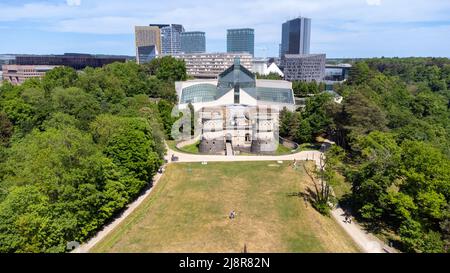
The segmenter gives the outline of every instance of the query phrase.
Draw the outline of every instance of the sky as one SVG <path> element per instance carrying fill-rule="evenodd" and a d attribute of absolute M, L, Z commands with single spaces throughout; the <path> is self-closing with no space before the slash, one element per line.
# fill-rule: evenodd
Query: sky
<path fill-rule="evenodd" d="M 67 52 L 102 54 L 134 55 L 134 26 L 155 23 L 173 23 L 182 24 L 187 31 L 205 31 L 207 52 L 226 52 L 226 28 L 255 28 L 255 56 L 260 57 L 277 56 L 281 35 L 281 24 L 287 20 L 300 16 L 312 18 L 311 53 L 326 53 L 328 58 L 361 57 L 380 57 L 433 56 L 450 57 L 450 0 L 219 0 L 22 0 L 0 0 L 0 53 L 43 54 L 59 54 Z"/>

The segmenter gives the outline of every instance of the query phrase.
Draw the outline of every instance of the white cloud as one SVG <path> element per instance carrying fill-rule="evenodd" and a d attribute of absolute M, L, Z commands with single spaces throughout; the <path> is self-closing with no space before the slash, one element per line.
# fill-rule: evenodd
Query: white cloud
<path fill-rule="evenodd" d="M 80 6 L 81 4 L 81 0 L 66 0 L 67 5 L 70 6 Z"/>
<path fill-rule="evenodd" d="M 145 25 L 151 23 L 182 23 L 187 31 L 198 30 L 206 32 L 208 50 L 225 50 L 226 28 L 251 27 L 255 29 L 256 47 L 268 47 L 267 55 L 276 55 L 281 38 L 281 23 L 300 15 L 312 18 L 312 48 L 313 52 L 324 51 L 329 52 L 351 48 L 356 52 L 364 49 L 376 51 L 380 46 L 374 44 L 372 37 L 377 37 L 377 41 L 391 41 L 396 34 L 395 40 L 413 44 L 418 42 L 406 33 L 412 28 L 423 25 L 428 26 L 427 32 L 438 33 L 443 37 L 444 30 L 437 30 L 437 25 L 450 25 L 450 0 L 444 0 L 283 0 L 253 0 L 249 1 L 235 0 L 218 1 L 204 0 L 172 0 L 168 1 L 154 0 L 117 0 L 92 0 L 88 1 L 70 0 L 56 2 L 40 0 L 23 4 L 7 4 L 0 0 L 0 9 L 3 13 L 0 17 L 0 25 L 7 25 L 10 30 L 22 27 L 53 32 L 99 34 L 114 35 L 118 34 L 132 38 L 134 25 Z M 450 38 L 438 39 L 434 36 L 429 36 L 430 44 L 434 43 L 442 48 L 449 47 Z M 360 40 L 359 47 L 351 46 Z M 130 42 L 131 50 L 134 45 Z"/>
<path fill-rule="evenodd" d="M 366 0 L 367 4 L 371 6 L 380 6 L 381 4 L 381 0 Z"/>

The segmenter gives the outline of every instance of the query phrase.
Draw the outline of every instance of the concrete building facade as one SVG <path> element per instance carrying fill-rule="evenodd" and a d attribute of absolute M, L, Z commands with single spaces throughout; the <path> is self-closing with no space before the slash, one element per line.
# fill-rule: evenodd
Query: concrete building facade
<path fill-rule="evenodd" d="M 135 35 L 136 57 L 136 61 L 140 64 L 151 61 L 154 58 L 161 53 L 161 33 L 159 28 L 155 26 L 135 26 Z"/>
<path fill-rule="evenodd" d="M 182 59 L 185 61 L 187 73 L 188 75 L 196 78 L 207 79 L 213 79 L 218 77 L 224 70 L 233 65 L 235 58 L 240 58 L 241 65 L 250 70 L 252 70 L 252 63 L 253 59 L 251 54 L 247 53 L 193 53 L 191 54 L 182 54 L 172 55 L 176 58 Z"/>
<path fill-rule="evenodd" d="M 2 79 L 14 85 L 19 85 L 28 79 L 37 77 L 42 78 L 45 74 L 47 72 L 51 70 L 57 66 L 39 65 L 2 65 Z"/>
<path fill-rule="evenodd" d="M 325 72 L 326 54 L 311 54 L 305 55 L 295 54 L 285 54 L 282 60 L 282 65 L 284 69 L 284 79 L 290 81 L 301 81 L 312 82 L 310 81 L 322 82 L 325 76 Z"/>

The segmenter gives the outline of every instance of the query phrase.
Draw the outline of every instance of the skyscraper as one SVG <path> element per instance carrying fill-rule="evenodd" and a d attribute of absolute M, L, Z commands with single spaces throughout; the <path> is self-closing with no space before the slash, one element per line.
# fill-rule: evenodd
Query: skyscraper
<path fill-rule="evenodd" d="M 230 53 L 243 52 L 247 52 L 254 55 L 254 29 L 246 28 L 241 29 L 231 29 L 227 30 L 227 52 Z"/>
<path fill-rule="evenodd" d="M 171 55 L 173 54 L 177 54 L 181 52 L 181 34 L 185 31 L 183 26 L 179 24 L 150 24 L 150 26 L 159 28 L 161 32 L 162 50 L 162 54 L 167 54 Z"/>
<path fill-rule="evenodd" d="M 149 26 L 135 26 L 135 33 L 136 55 L 136 59 L 138 64 L 144 63 L 149 61 L 161 53 L 161 35 L 159 27 Z"/>
<path fill-rule="evenodd" d="M 281 57 L 286 54 L 310 54 L 311 20 L 310 18 L 299 17 L 291 20 L 289 20 L 282 24 L 282 34 L 281 53 Z"/>
<path fill-rule="evenodd" d="M 181 51 L 184 53 L 204 53 L 206 50 L 205 32 L 195 31 L 191 32 L 185 32 L 181 33 Z"/>

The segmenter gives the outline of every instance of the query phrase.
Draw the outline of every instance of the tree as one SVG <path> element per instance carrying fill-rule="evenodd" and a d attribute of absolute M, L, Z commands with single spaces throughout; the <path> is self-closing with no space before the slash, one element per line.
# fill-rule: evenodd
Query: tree
<path fill-rule="evenodd" d="M 325 155 L 321 155 L 319 163 L 315 170 L 312 170 L 304 164 L 303 167 L 306 173 L 310 179 L 313 185 L 314 189 L 314 193 L 309 195 L 312 195 L 313 203 L 313 207 L 321 213 L 325 215 L 329 215 L 331 207 L 330 206 L 332 194 L 330 185 L 335 184 L 336 182 L 336 163 L 340 161 L 342 150 L 339 150 L 339 148 L 333 148 L 325 153 Z"/>
<path fill-rule="evenodd" d="M 53 90 L 52 95 L 52 99 L 55 111 L 60 111 L 67 114 L 72 115 L 78 120 L 80 128 L 87 129 L 89 124 L 95 117 L 100 111 L 100 106 L 98 102 L 93 95 L 89 94 L 82 90 L 74 87 L 72 87 L 65 89 L 61 88 L 57 88 Z"/>
<path fill-rule="evenodd" d="M 6 146 L 8 144 L 11 137 L 13 133 L 13 125 L 8 118 L 5 112 L 0 112 L 0 145 Z"/>
<path fill-rule="evenodd" d="M 67 88 L 75 85 L 78 78 L 77 72 L 71 67 L 61 66 L 62 67 L 57 67 L 47 72 L 42 80 L 42 84 L 45 90 L 48 92 L 57 87 Z"/>
<path fill-rule="evenodd" d="M 349 72 L 349 76 L 348 80 L 349 84 L 356 85 L 364 84 L 364 83 L 368 82 L 369 79 L 371 75 L 371 72 L 369 66 L 364 62 L 358 62 L 354 64 L 353 65 Z"/>
<path fill-rule="evenodd" d="M 143 65 L 145 70 L 152 75 L 156 75 L 157 78 L 164 81 L 183 81 L 187 79 L 186 69 L 185 65 L 184 60 L 178 59 L 173 58 L 175 57 L 169 56 L 165 56 L 161 58 L 156 58 L 149 63 Z"/>
<path fill-rule="evenodd" d="M 304 110 L 302 113 L 302 117 L 308 124 L 308 132 L 310 130 L 312 135 L 309 137 L 310 139 L 323 133 L 326 132 L 328 127 L 332 123 L 332 118 L 327 114 L 326 108 L 328 104 L 332 103 L 331 97 L 328 93 L 323 93 L 307 99 L 306 105 Z M 302 120 L 302 125 L 305 125 Z M 305 133 L 307 130 L 304 129 Z M 307 138 L 305 135 L 305 139 Z"/>
<path fill-rule="evenodd" d="M 171 132 L 173 124 L 178 117 L 172 117 L 172 110 L 174 106 L 175 105 L 166 100 L 160 100 L 157 105 L 158 105 L 159 114 L 163 125 L 165 134 L 169 138 L 171 138 Z"/>
<path fill-rule="evenodd" d="M 196 127 L 195 118 L 195 111 L 194 107 L 190 102 L 188 105 L 188 108 L 190 112 L 190 126 L 191 130 L 190 131 L 191 137 L 193 137 L 195 133 L 195 125 Z"/>
<path fill-rule="evenodd" d="M 270 72 L 269 74 L 265 75 L 260 74 L 258 73 L 254 73 L 257 79 L 261 79 L 276 80 L 282 80 L 282 78 L 279 74 L 274 72 Z"/>

